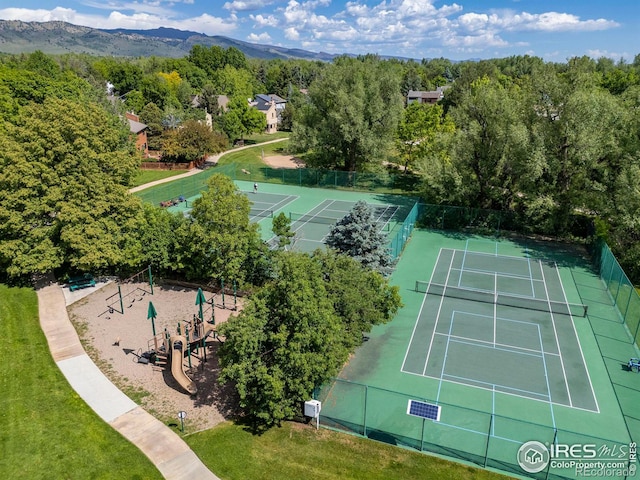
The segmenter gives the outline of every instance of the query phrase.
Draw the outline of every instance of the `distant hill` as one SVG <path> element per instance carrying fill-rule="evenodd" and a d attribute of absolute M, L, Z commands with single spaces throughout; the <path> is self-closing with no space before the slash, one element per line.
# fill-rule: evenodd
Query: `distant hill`
<path fill-rule="evenodd" d="M 160 28 L 149 30 L 128 30 L 124 29 L 104 30 L 80 26 L 58 21 L 48 22 L 27 22 L 8 20 L 0 20 L 0 53 L 29 53 L 39 50 L 47 54 L 82 53 L 100 56 L 116 56 L 129 57 L 152 56 L 180 58 L 188 54 L 192 47 L 197 44 L 209 47 L 216 45 L 224 48 L 235 47 L 251 58 L 276 59 L 274 58 L 331 61 L 336 55 L 325 53 L 318 53 L 297 49 L 290 49 L 274 46 L 249 43 L 222 36 L 208 36 L 200 33 L 167 28 Z"/>

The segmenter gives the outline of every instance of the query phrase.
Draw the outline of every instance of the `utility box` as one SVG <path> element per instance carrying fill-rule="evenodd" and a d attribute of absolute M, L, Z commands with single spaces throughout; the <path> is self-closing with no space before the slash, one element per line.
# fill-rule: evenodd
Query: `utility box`
<path fill-rule="evenodd" d="M 321 402 L 317 400 L 310 400 L 305 402 L 304 411 L 304 415 L 308 417 L 317 418 L 319 417 L 321 409 Z"/>

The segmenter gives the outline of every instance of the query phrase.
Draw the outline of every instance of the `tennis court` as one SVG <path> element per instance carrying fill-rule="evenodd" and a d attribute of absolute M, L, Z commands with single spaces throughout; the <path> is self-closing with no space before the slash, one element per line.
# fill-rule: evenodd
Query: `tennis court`
<path fill-rule="evenodd" d="M 455 232 L 415 230 L 392 276 L 392 283 L 399 287 L 405 305 L 390 324 L 376 326 L 337 378 L 318 389 L 315 397 L 322 401 L 320 424 L 398 445 L 439 454 L 525 476 L 517 461 L 519 447 L 532 440 L 546 444 L 590 444 L 627 449 L 631 438 L 591 324 L 604 313 L 592 300 L 582 301 L 585 285 L 594 290 L 603 286 L 588 262 L 567 249 L 551 243 L 486 237 Z M 569 470 L 535 473 L 534 478 L 575 478 Z M 617 365 L 625 382 L 635 381 L 637 374 L 625 372 L 625 365 Z"/>
<path fill-rule="evenodd" d="M 291 229 L 295 236 L 292 243 L 292 248 L 298 251 L 309 252 L 322 247 L 332 226 L 350 212 L 360 199 L 371 205 L 374 220 L 380 231 L 388 235 L 395 232 L 401 225 L 415 201 L 404 197 L 384 195 L 383 198 L 375 194 L 304 188 L 284 185 L 260 184 L 257 193 L 253 189 L 253 182 L 237 181 L 235 183 L 251 202 L 250 221 L 260 224 L 262 238 L 271 245 L 275 245 L 275 237 L 271 230 L 273 217 L 283 212 L 290 220 Z M 178 202 L 167 208 L 173 212 L 181 212 L 188 216 L 194 201 L 201 196 L 198 194 Z"/>
<path fill-rule="evenodd" d="M 434 378 L 441 382 L 453 382 L 564 406 L 598 412 L 598 407 L 581 346 L 574 327 L 574 320 L 587 316 L 587 306 L 568 303 L 556 263 L 539 258 L 525 258 L 465 250 L 441 249 L 430 280 L 416 282 L 416 291 L 425 293 L 423 301 L 402 367 L 402 372 Z"/>

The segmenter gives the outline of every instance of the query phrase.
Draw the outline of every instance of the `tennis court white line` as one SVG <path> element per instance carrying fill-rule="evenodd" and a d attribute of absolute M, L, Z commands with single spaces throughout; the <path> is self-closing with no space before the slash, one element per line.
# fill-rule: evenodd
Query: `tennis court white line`
<path fill-rule="evenodd" d="M 275 204 L 264 202 L 252 202 L 254 206 L 257 204 L 267 204 L 268 206 L 262 210 L 266 210 L 264 211 L 270 210 L 275 213 L 278 210 L 284 207 L 300 197 L 296 195 L 289 195 L 279 202 Z M 258 215 L 253 215 L 255 216 L 250 216 L 250 220 L 261 217 Z M 268 218 L 267 216 L 263 218 Z"/>
<path fill-rule="evenodd" d="M 513 351 L 513 353 L 519 353 L 518 350 L 522 350 L 525 352 L 531 352 L 531 354 L 542 353 L 538 350 L 506 344 L 500 343 L 496 343 L 485 340 L 480 340 L 475 338 L 465 337 L 457 335 L 451 335 L 450 338 L 463 341 L 467 341 L 471 343 L 476 342 L 491 345 L 495 345 L 503 348 L 501 349 L 508 351 Z M 552 353 L 545 353 L 548 355 L 558 356 L 558 354 Z M 437 335 L 444 336 L 448 335 L 444 333 L 437 333 Z M 508 350 L 510 349 L 516 349 L 514 350 Z"/>
<path fill-rule="evenodd" d="M 409 375 L 413 375 L 420 378 L 425 378 L 437 381 L 443 380 L 442 381 L 471 388 L 476 388 L 489 391 L 492 391 L 485 387 L 477 385 L 471 385 L 465 382 L 461 382 L 449 379 L 442 379 L 428 375 L 423 375 L 414 372 L 401 370 L 402 373 Z M 546 403 L 547 404 L 549 403 L 548 399 L 540 399 L 516 394 L 508 392 L 500 391 L 498 389 L 497 393 L 512 396 L 523 399 L 528 400 Z M 566 404 L 555 402 L 551 402 L 557 406 L 564 407 L 591 413 L 596 411 L 580 407 L 570 406 Z"/>
<path fill-rule="evenodd" d="M 527 260 L 529 272 L 529 276 L 531 280 L 531 290 L 533 293 L 534 298 L 535 296 L 535 289 L 533 281 L 534 281 L 532 273 L 530 258 L 531 257 L 527 256 Z M 527 252 L 526 246 L 525 248 L 525 252 Z"/>
<path fill-rule="evenodd" d="M 329 206 L 336 202 L 336 200 L 325 200 L 323 203 L 329 201 L 329 203 L 320 210 L 320 211 L 313 214 L 306 213 L 303 215 L 308 216 L 310 215 L 309 219 L 304 222 L 296 228 L 297 229 L 295 229 L 291 231 L 296 232 L 312 221 L 313 218 L 319 217 L 321 213 L 327 210 Z M 317 208 L 323 204 L 321 203 L 321 204 L 315 207 L 316 208 Z M 297 223 L 297 220 L 296 222 L 293 223 Z"/>
<path fill-rule="evenodd" d="M 544 348 L 540 330 L 538 325 L 538 331 L 539 343 L 542 354 L 543 366 L 544 368 L 546 385 L 547 385 L 548 398 L 550 405 L 550 409 L 552 422 L 554 430 L 556 429 L 555 415 L 553 410 L 551 393 L 550 388 L 548 370 L 547 371 L 546 360 L 544 354 Z"/>
<path fill-rule="evenodd" d="M 427 356 L 425 360 L 425 365 L 423 371 L 423 376 L 426 371 L 427 366 L 431 351 L 440 316 L 440 312 L 441 312 L 445 297 L 441 296 L 439 307 L 437 312 L 436 321 L 434 325 L 432 334 L 429 346 L 427 352 Z M 447 276 L 445 280 L 445 286 L 448 282 L 451 271 L 451 265 L 455 257 L 452 255 Z M 429 294 L 425 294 L 425 298 L 426 296 Z"/>
<path fill-rule="evenodd" d="M 443 374 L 448 377 L 469 382 L 474 382 L 483 385 L 491 386 L 492 388 L 484 387 L 481 386 L 476 388 L 483 388 L 487 390 L 493 391 L 494 388 L 497 388 L 497 392 L 501 393 L 510 394 L 500 389 L 505 389 L 510 391 L 523 393 L 541 397 L 548 397 L 548 394 L 544 393 L 540 393 L 503 385 L 499 384 L 494 384 L 489 382 L 485 382 L 480 380 L 447 374 Z M 470 386 L 469 383 L 466 383 L 467 386 Z M 531 398 L 525 396 L 524 398 Z M 545 403 L 549 403 L 547 400 Z"/>
<path fill-rule="evenodd" d="M 584 366 L 586 371 L 593 398 L 596 404 L 596 409 L 599 414 L 599 404 L 593 386 L 590 376 L 589 368 L 588 368 L 581 345 L 581 343 L 575 327 L 573 316 L 570 315 L 570 318 L 575 337 L 579 347 L 582 360 Z M 560 276 L 560 273 L 556 262 L 554 262 L 554 266 L 556 270 L 562 288 L 563 298 L 566 304 L 568 301 L 562 280 Z"/>
<path fill-rule="evenodd" d="M 464 270 L 465 272 L 464 264 L 465 266 L 466 255 L 469 243 L 469 239 L 467 239 L 465 245 L 465 249 L 463 255 L 462 263 L 460 269 L 459 268 L 460 272 L 458 283 L 458 287 L 462 286 L 461 285 L 462 277 Z M 455 255 L 455 250 L 454 252 L 454 257 Z"/>
<path fill-rule="evenodd" d="M 551 317 L 551 321 L 554 333 L 555 340 L 558 351 L 562 370 L 565 384 L 567 391 L 569 399 L 570 406 L 573 406 L 570 389 L 568 383 L 566 372 L 564 364 L 564 360 L 562 355 L 556 328 L 555 322 L 555 318 L 551 308 L 550 300 L 548 300 L 549 308 L 549 313 Z M 545 294 L 549 299 L 549 294 L 543 269 L 541 260 L 538 260 L 541 272 L 545 287 Z"/>
<path fill-rule="evenodd" d="M 416 320 L 405 354 L 401 368 L 401 372 L 403 372 L 407 357 L 412 344 L 415 333 L 427 298 L 427 294 L 425 292 Z M 442 253 L 443 249 L 440 249 L 436 261 L 435 266 L 439 263 L 441 253 Z M 429 283 L 431 283 L 433 276 L 435 272 L 435 268 L 433 268 Z"/>
<path fill-rule="evenodd" d="M 494 294 L 493 317 L 493 339 L 494 349 L 496 344 L 497 334 L 497 297 L 498 289 L 497 282 L 498 276 L 496 272 L 494 275 Z"/>
<path fill-rule="evenodd" d="M 523 355 L 537 358 L 541 358 L 542 356 L 539 351 L 535 353 L 529 352 L 523 352 L 512 350 L 508 348 L 496 348 L 493 343 L 487 342 L 482 343 L 488 343 L 488 345 L 485 345 L 474 343 L 475 339 L 468 339 L 472 341 L 459 340 L 452 336 L 449 336 L 449 341 L 461 344 L 473 346 L 482 348 L 491 349 L 502 351 L 519 355 Z M 508 345 L 506 347 L 512 347 L 514 346 Z M 444 335 L 446 334 L 439 333 L 439 335 Z"/>
<path fill-rule="evenodd" d="M 469 272 L 484 275 L 489 275 L 493 276 L 497 273 L 499 277 L 504 278 L 516 279 L 521 280 L 529 280 L 529 279 L 533 282 L 541 282 L 541 280 L 537 280 L 527 276 L 515 274 L 509 274 L 499 273 L 494 271 L 482 270 L 470 268 L 465 269 L 455 268 L 455 267 L 451 269 L 454 271 L 462 272 L 460 273 Z"/>
<path fill-rule="evenodd" d="M 440 376 L 441 379 L 439 383 L 438 388 L 436 399 L 436 403 L 438 403 L 440 395 L 442 384 L 442 379 L 444 375 L 444 371 L 446 366 L 447 356 L 450 343 L 448 339 L 445 350 L 444 357 L 442 363 L 441 375 Z M 448 337 L 451 338 L 451 334 L 453 326 L 455 312 L 452 312 L 450 322 L 449 334 Z M 426 363 L 425 365 L 425 371 L 426 369 Z"/>

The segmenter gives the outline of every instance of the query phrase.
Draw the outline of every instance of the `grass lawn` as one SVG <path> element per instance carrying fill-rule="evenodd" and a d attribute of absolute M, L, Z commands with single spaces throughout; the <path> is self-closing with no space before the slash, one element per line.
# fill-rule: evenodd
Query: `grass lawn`
<path fill-rule="evenodd" d="M 161 475 L 144 454 L 97 416 L 71 388 L 51 357 L 46 340 L 39 326 L 37 295 L 32 289 L 0 286 L 0 323 L 4 337 L 0 343 L 0 358 L 4 361 L 0 375 L 0 478 L 5 479 L 146 479 L 162 479 Z"/>
<path fill-rule="evenodd" d="M 248 135 L 250 136 L 245 137 L 244 141 L 245 145 L 249 145 L 254 144 L 266 142 L 274 140 L 281 138 L 286 138 L 290 136 L 291 132 L 280 131 L 270 134 L 264 133 L 254 134 Z"/>
<path fill-rule="evenodd" d="M 264 144 L 234 152 L 232 151 L 224 155 L 219 159 L 218 164 L 223 165 L 234 163 L 251 166 L 255 165 L 262 166 L 266 166 L 262 159 L 262 152 L 265 156 L 278 155 L 285 155 L 284 151 L 288 144 L 288 141 L 284 141 L 268 144 Z"/>
<path fill-rule="evenodd" d="M 449 479 L 500 480 L 508 478 L 490 471 L 451 462 L 438 458 L 361 438 L 324 429 L 317 430 L 311 425 L 286 423 L 280 428 L 273 428 L 261 435 L 253 435 L 242 426 L 230 423 L 225 423 L 213 429 L 189 436 L 184 439 L 207 466 L 223 480 L 299 479 L 330 480 L 368 480 Z"/>
<path fill-rule="evenodd" d="M 132 187 L 138 186 L 158 180 L 182 174 L 187 172 L 189 170 L 183 169 L 185 170 L 141 170 L 134 180 Z"/>

